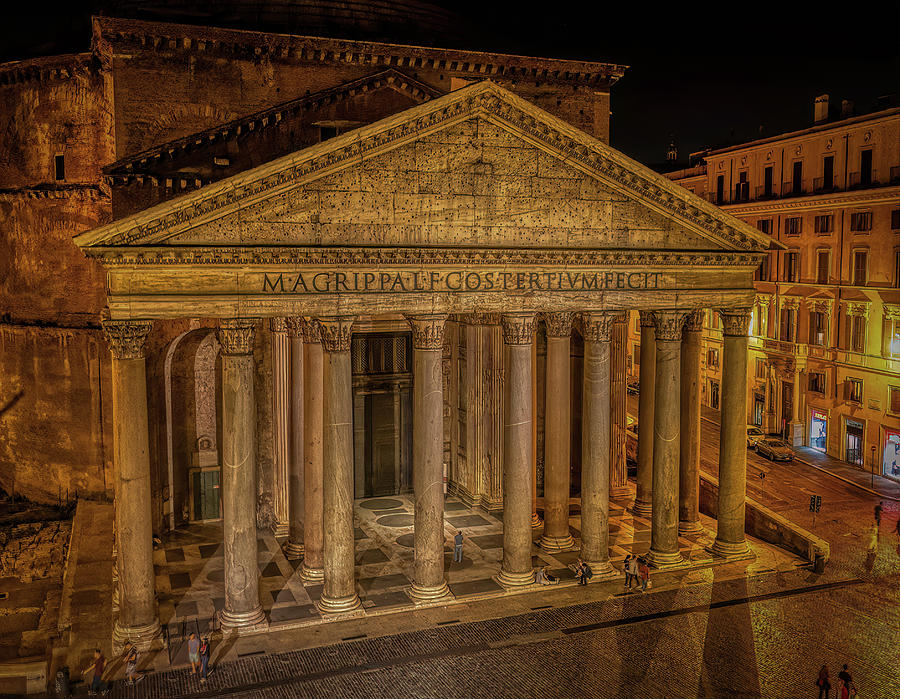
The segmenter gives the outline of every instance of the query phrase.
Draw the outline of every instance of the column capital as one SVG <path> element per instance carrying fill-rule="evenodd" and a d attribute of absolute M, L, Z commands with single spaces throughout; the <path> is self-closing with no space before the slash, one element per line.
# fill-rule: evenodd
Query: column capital
<path fill-rule="evenodd" d="M 655 328 L 655 323 L 654 318 L 653 311 L 639 310 L 640 326 L 643 327 L 651 327 Z"/>
<path fill-rule="evenodd" d="M 687 314 L 686 318 L 685 318 L 683 330 L 697 332 L 702 331 L 704 311 L 702 310 L 696 310 Z"/>
<path fill-rule="evenodd" d="M 289 316 L 284 319 L 288 332 L 291 337 L 302 337 L 304 320 L 303 320 L 302 316 Z"/>
<path fill-rule="evenodd" d="M 287 319 L 283 317 L 273 317 L 269 319 L 269 323 L 271 332 L 276 333 L 286 333 L 289 329 Z"/>
<path fill-rule="evenodd" d="M 332 316 L 318 318 L 314 321 L 319 328 L 324 349 L 329 352 L 334 352 L 349 351 L 351 346 L 352 327 L 357 316 Z"/>
<path fill-rule="evenodd" d="M 612 326 L 618 314 L 605 311 L 596 312 L 589 311 L 580 313 L 583 337 L 586 341 L 601 342 L 606 342 L 610 341 Z"/>
<path fill-rule="evenodd" d="M 571 333 L 574 316 L 573 312 L 546 312 L 542 314 L 546 329 L 547 337 L 564 338 L 570 337 Z"/>
<path fill-rule="evenodd" d="M 153 321 L 114 321 L 109 318 L 108 311 L 104 311 L 100 318 L 104 336 L 114 359 L 139 359 L 145 357 L 145 342 L 153 325 Z"/>
<path fill-rule="evenodd" d="M 660 310 L 653 312 L 654 321 L 656 330 L 656 339 L 663 341 L 680 341 L 686 314 L 684 311 L 670 310 Z"/>
<path fill-rule="evenodd" d="M 300 335 L 305 344 L 322 344 L 322 331 L 320 326 L 314 319 L 298 317 Z"/>
<path fill-rule="evenodd" d="M 457 315 L 458 321 L 470 325 L 500 325 L 502 322 L 500 313 L 466 313 Z"/>
<path fill-rule="evenodd" d="M 217 334 L 223 355 L 243 355 L 252 354 L 255 334 L 255 320 L 248 318 L 238 318 L 234 319 L 224 319 L 220 321 Z"/>
<path fill-rule="evenodd" d="M 412 330 L 413 340 L 413 348 L 421 350 L 443 350 L 445 320 L 447 320 L 447 314 L 423 314 L 421 315 L 409 315 L 405 316 Z"/>
<path fill-rule="evenodd" d="M 718 309 L 723 322 L 724 336 L 748 336 L 751 322 L 751 310 L 748 306 L 747 308 L 725 309 Z"/>
<path fill-rule="evenodd" d="M 502 321 L 504 340 L 505 344 L 512 345 L 527 345 L 532 343 L 534 335 L 536 318 L 534 313 L 519 313 L 515 314 L 503 314 Z"/>

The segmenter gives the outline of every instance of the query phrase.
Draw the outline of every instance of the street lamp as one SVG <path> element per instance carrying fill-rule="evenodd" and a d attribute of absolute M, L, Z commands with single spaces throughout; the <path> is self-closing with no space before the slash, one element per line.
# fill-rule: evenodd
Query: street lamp
<path fill-rule="evenodd" d="M 871 448 L 871 488 L 874 489 L 875 462 L 876 445 L 872 445 Z"/>

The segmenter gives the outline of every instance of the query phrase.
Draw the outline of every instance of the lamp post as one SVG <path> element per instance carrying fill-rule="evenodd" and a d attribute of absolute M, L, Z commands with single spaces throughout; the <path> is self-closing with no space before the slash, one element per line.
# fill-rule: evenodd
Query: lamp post
<path fill-rule="evenodd" d="M 875 462 L 876 445 L 872 445 L 871 448 L 871 488 L 874 489 Z"/>

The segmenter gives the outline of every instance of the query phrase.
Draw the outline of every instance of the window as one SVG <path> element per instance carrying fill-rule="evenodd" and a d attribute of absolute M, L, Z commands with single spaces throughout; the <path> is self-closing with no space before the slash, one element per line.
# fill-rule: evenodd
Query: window
<path fill-rule="evenodd" d="M 821 372 L 809 372 L 809 391 L 824 394 L 825 392 L 825 373 Z"/>
<path fill-rule="evenodd" d="M 833 214 L 823 214 L 815 216 L 815 234 L 829 234 L 833 232 Z"/>
<path fill-rule="evenodd" d="M 757 358 L 756 363 L 756 378 L 761 379 L 765 379 L 767 374 L 766 369 L 765 360 L 761 358 Z"/>
<path fill-rule="evenodd" d="M 719 365 L 719 358 L 718 349 L 714 348 L 709 348 L 707 355 L 707 366 L 717 368 Z"/>
<path fill-rule="evenodd" d="M 711 408 L 715 409 L 719 409 L 719 382 L 714 380 L 709 380 L 710 391 L 709 392 L 709 404 Z"/>
<path fill-rule="evenodd" d="M 748 171 L 743 171 L 739 173 L 739 182 L 735 184 L 735 201 L 741 202 L 742 201 L 749 201 L 749 188 Z"/>
<path fill-rule="evenodd" d="M 792 194 L 798 194 L 802 193 L 802 161 L 797 161 L 793 163 L 792 172 L 792 181 L 791 179 Z"/>
<path fill-rule="evenodd" d="M 769 268 L 769 255 L 767 254 L 762 258 L 760 266 L 757 271 L 755 277 L 757 281 L 770 281 Z"/>
<path fill-rule="evenodd" d="M 641 345 L 636 344 L 633 351 L 634 357 L 634 362 L 635 366 L 640 367 L 641 349 Z"/>
<path fill-rule="evenodd" d="M 853 253 L 853 272 L 852 283 L 856 286 L 864 286 L 867 282 L 867 250 L 855 250 Z"/>
<path fill-rule="evenodd" d="M 850 378 L 845 382 L 845 400 L 850 402 L 861 403 L 862 401 L 862 394 L 863 384 L 862 380 Z"/>
<path fill-rule="evenodd" d="M 334 126 L 320 126 L 319 129 L 320 142 L 336 137 L 340 132 L 338 128 Z"/>
<path fill-rule="evenodd" d="M 799 266 L 800 262 L 799 255 L 799 251 L 788 251 L 784 253 L 785 266 L 784 267 L 784 276 L 783 281 L 790 282 L 797 282 L 799 275 Z"/>
<path fill-rule="evenodd" d="M 789 217 L 785 219 L 785 235 L 798 235 L 801 233 L 802 223 L 802 217 Z"/>
<path fill-rule="evenodd" d="M 850 230 L 856 232 L 870 231 L 872 228 L 872 212 L 857 212 L 851 214 L 850 223 Z"/>
<path fill-rule="evenodd" d="M 827 250 L 817 250 L 817 263 L 816 282 L 819 284 L 829 284 L 830 262 L 830 252 Z"/>
<path fill-rule="evenodd" d="M 894 232 L 900 230 L 900 209 L 896 209 L 891 211 L 891 228 Z"/>
<path fill-rule="evenodd" d="M 829 190 L 833 188 L 834 184 L 834 156 L 826 156 L 823 161 L 823 183 L 822 188 L 825 190 Z"/>
<path fill-rule="evenodd" d="M 889 386 L 889 408 L 891 413 L 900 414 L 900 387 L 894 386 Z"/>
<path fill-rule="evenodd" d="M 716 192 L 716 203 L 720 204 L 724 202 L 724 175 L 717 175 Z"/>
<path fill-rule="evenodd" d="M 872 149 L 861 150 L 860 157 L 860 185 L 868 185 L 872 183 Z"/>
<path fill-rule="evenodd" d="M 866 320 L 865 316 L 860 315 L 850 316 L 850 349 L 855 352 L 864 352 L 866 339 Z"/>
<path fill-rule="evenodd" d="M 55 180 L 60 181 L 65 180 L 65 168 L 64 155 L 55 155 L 54 160 L 54 166 Z"/>
<path fill-rule="evenodd" d="M 894 288 L 900 288 L 900 250 L 895 250 L 894 255 L 894 275 L 893 282 Z"/>
<path fill-rule="evenodd" d="M 772 219 L 760 219 L 757 223 L 758 230 L 766 234 L 771 235 L 772 231 Z"/>
<path fill-rule="evenodd" d="M 785 307 L 781 309 L 781 315 L 780 340 L 788 342 L 794 342 L 794 331 L 795 313 L 794 309 Z"/>
<path fill-rule="evenodd" d="M 764 189 L 763 194 L 765 197 L 769 197 L 773 196 L 773 166 L 769 166 L 765 167 L 764 172 Z"/>
<path fill-rule="evenodd" d="M 825 346 L 827 335 L 827 318 L 824 312 L 818 311 L 811 311 L 809 318 L 809 344 L 817 346 Z"/>
<path fill-rule="evenodd" d="M 900 317 L 887 317 L 884 319 L 883 336 L 883 344 L 882 353 L 884 357 L 900 358 Z"/>

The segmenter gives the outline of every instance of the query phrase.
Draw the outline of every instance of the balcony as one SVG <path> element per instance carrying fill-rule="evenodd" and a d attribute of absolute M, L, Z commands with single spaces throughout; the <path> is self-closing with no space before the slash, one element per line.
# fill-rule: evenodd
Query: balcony
<path fill-rule="evenodd" d="M 891 166 L 890 169 L 890 182 L 895 183 L 900 182 L 900 166 Z"/>
<path fill-rule="evenodd" d="M 772 199 L 776 197 L 777 195 L 775 191 L 774 185 L 768 186 L 768 192 L 766 186 L 757 186 L 755 190 L 755 196 L 756 200 L 763 200 Z"/>
<path fill-rule="evenodd" d="M 870 173 L 860 172 L 851 172 L 849 175 L 849 188 L 859 188 L 877 186 L 878 184 L 876 171 L 872 170 Z"/>
<path fill-rule="evenodd" d="M 765 338 L 763 341 L 763 347 L 766 351 L 775 352 L 792 356 L 794 355 L 795 347 L 794 343 L 785 341 L 777 340 L 769 338 Z"/>
<path fill-rule="evenodd" d="M 835 179 L 832 175 L 829 182 L 826 182 L 824 177 L 814 178 L 813 188 L 815 193 L 829 192 L 835 190 Z"/>
<path fill-rule="evenodd" d="M 781 192 L 782 196 L 798 196 L 804 194 L 804 189 L 801 181 L 795 188 L 793 182 L 784 182 L 782 186 Z"/>

